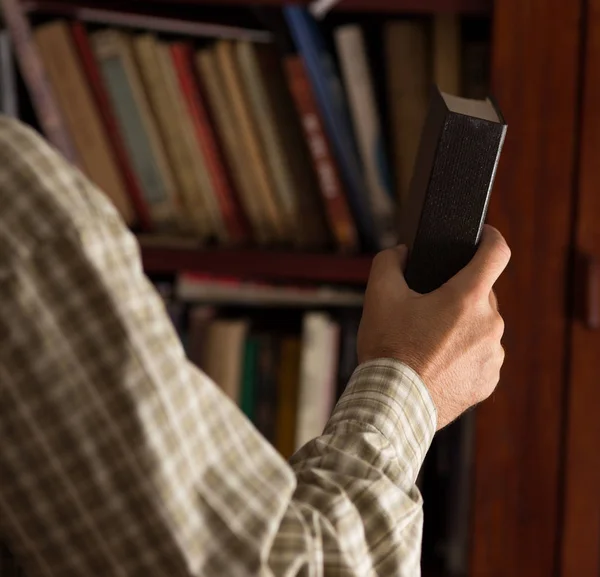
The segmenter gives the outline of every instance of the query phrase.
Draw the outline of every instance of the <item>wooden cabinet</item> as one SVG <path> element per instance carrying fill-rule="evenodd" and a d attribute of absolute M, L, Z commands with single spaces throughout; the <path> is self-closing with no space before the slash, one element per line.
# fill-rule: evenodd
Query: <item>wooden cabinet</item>
<path fill-rule="evenodd" d="M 568 367 L 570 318 L 567 303 L 570 286 L 573 214 L 576 204 L 574 176 L 577 149 L 581 7 L 578 2 L 538 0 L 497 0 L 494 7 L 492 79 L 493 89 L 509 125 L 488 219 L 505 234 L 514 254 L 508 268 L 497 286 L 500 308 L 506 322 L 505 340 L 506 360 L 498 390 L 493 397 L 479 408 L 476 428 L 475 467 L 471 575 L 479 577 L 547 577 L 555 574 L 561 530 L 561 477 L 564 430 L 565 375 Z"/>
<path fill-rule="evenodd" d="M 576 169 L 577 191 L 574 237 L 575 267 L 574 316 L 570 323 L 569 340 L 570 361 L 566 402 L 566 436 L 564 465 L 563 532 L 561 568 L 561 576 L 596 577 L 600 574 L 600 418 L 599 412 L 600 404 L 600 107 L 600 0 L 591 0 L 587 5 L 583 51 L 579 157 Z"/>

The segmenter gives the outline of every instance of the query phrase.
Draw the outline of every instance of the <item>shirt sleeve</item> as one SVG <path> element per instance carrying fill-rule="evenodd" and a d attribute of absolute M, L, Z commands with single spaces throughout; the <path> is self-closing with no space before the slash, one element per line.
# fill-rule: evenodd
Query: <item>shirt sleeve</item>
<path fill-rule="evenodd" d="M 436 411 L 419 376 L 397 361 L 383 359 L 360 366 L 355 373 L 322 436 L 305 445 L 287 464 L 218 388 L 187 360 L 158 296 L 142 272 L 137 244 L 112 207 L 77 170 L 71 168 L 29 129 L 11 121 L 0 120 L 0 459 L 0 533 L 29 576 L 176 576 L 419 575 L 423 503 L 414 482 L 435 430 Z"/>

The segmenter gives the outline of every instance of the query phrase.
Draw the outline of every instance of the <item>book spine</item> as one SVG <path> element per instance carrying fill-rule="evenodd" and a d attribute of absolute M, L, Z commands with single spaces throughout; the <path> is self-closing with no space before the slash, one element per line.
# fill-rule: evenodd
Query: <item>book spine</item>
<path fill-rule="evenodd" d="M 318 178 L 320 191 L 325 205 L 327 218 L 337 244 L 342 251 L 354 251 L 358 249 L 358 235 L 344 193 L 342 184 L 338 170 L 333 158 L 331 148 L 326 136 L 315 98 L 307 74 L 304 63 L 299 56 L 287 55 L 284 61 L 285 70 L 292 96 L 296 106 Z"/>
<path fill-rule="evenodd" d="M 290 231 L 293 241 L 297 236 L 297 228 L 300 224 L 297 203 L 295 193 L 295 184 L 292 180 L 285 154 L 286 143 L 280 140 L 276 129 L 275 108 L 270 105 L 267 94 L 268 88 L 262 76 L 259 61 L 258 47 L 248 43 L 236 43 L 236 54 L 241 77 L 248 97 L 249 106 L 272 180 L 273 187 L 278 199 L 281 210 L 281 215 L 285 220 L 285 226 Z"/>
<path fill-rule="evenodd" d="M 185 209 L 182 215 L 182 221 L 187 232 L 202 239 L 208 237 L 212 231 L 204 201 L 195 181 L 192 167 L 196 159 L 192 159 L 188 153 L 176 104 L 167 87 L 169 79 L 161 56 L 156 38 L 148 33 L 134 37 L 132 42 L 133 52 L 144 88 L 151 108 L 161 142 L 164 147 L 165 157 Z"/>
<path fill-rule="evenodd" d="M 106 88 L 114 109 L 131 161 L 139 180 L 156 229 L 161 232 L 181 232 L 181 221 L 179 213 L 179 198 L 175 190 L 172 177 L 160 139 L 134 59 L 128 37 L 114 30 L 107 30 L 94 33 L 90 38 Z"/>
<path fill-rule="evenodd" d="M 281 343 L 279 358 L 278 375 L 278 390 L 276 416 L 276 430 L 275 439 L 276 447 L 284 458 L 289 459 L 295 451 L 295 435 L 299 378 L 301 345 L 298 337 L 286 337 Z"/>
<path fill-rule="evenodd" d="M 195 134 L 203 155 L 229 236 L 233 243 L 241 243 L 248 239 L 248 226 L 238 201 L 234 193 L 233 186 L 228 176 L 223 158 L 218 146 L 218 142 L 197 82 L 193 70 L 193 50 L 190 45 L 181 43 L 171 45 L 171 53 L 176 73 L 194 126 Z"/>
<path fill-rule="evenodd" d="M 86 77 L 93 94 L 117 162 L 123 176 L 127 190 L 138 218 L 138 223 L 143 231 L 148 232 L 152 230 L 152 224 L 149 210 L 145 200 L 138 180 L 133 170 L 123 143 L 123 138 L 117 123 L 93 53 L 85 27 L 80 22 L 73 22 L 71 26 L 72 36 L 80 57 Z"/>
<path fill-rule="evenodd" d="M 244 144 L 246 160 L 249 172 L 253 175 L 255 186 L 254 194 L 260 197 L 260 202 L 266 221 L 269 225 L 275 240 L 280 242 L 288 240 L 289 231 L 286 226 L 272 182 L 263 151 L 259 141 L 256 127 L 250 112 L 248 98 L 243 85 L 238 64 L 235 57 L 234 44 L 226 41 L 220 41 L 214 49 L 222 72 L 225 86 L 230 94 L 232 109 L 238 125 L 238 133 Z"/>
<path fill-rule="evenodd" d="M 461 36 L 460 17 L 455 14 L 435 14 L 433 21 L 433 74 L 435 83 L 444 92 L 455 95 L 460 95 L 461 89 Z"/>
<path fill-rule="evenodd" d="M 29 23 L 22 11 L 19 0 L 2 0 L 4 19 L 9 30 L 13 41 L 22 76 L 27 86 L 34 108 L 42 129 L 48 139 L 67 159 L 75 164 L 80 166 L 80 161 L 55 98 L 54 92 L 48 80 L 45 69 L 34 41 Z"/>
<path fill-rule="evenodd" d="M 308 76 L 311 82 L 324 125 L 328 135 L 344 183 L 348 201 L 359 232 L 364 243 L 369 249 L 379 249 L 379 244 L 361 164 L 357 151 L 349 113 L 342 86 L 335 65 L 316 22 L 304 6 L 286 5 L 283 9 L 293 38 L 305 63 Z"/>
<path fill-rule="evenodd" d="M 396 171 L 397 192 L 401 213 L 406 207 L 419 144 L 419 138 L 426 117 L 428 98 L 428 88 L 430 84 L 430 77 L 428 73 L 428 38 L 425 26 L 421 22 L 399 21 L 386 24 L 385 32 L 386 61 L 392 121 L 392 134 L 395 154 L 394 163 Z"/>
<path fill-rule="evenodd" d="M 206 48 L 197 52 L 195 59 L 200 80 L 223 144 L 229 166 L 247 217 L 250 221 L 254 240 L 261 245 L 269 243 L 273 238 L 269 224 L 255 194 L 255 187 L 253 183 L 252 173 L 247 170 L 247 165 L 243 147 L 238 136 L 230 95 L 225 87 L 222 71 L 217 60 L 217 56 L 214 48 Z"/>
<path fill-rule="evenodd" d="M 89 85 L 84 74 L 68 25 L 63 21 L 55 21 L 35 28 L 34 36 L 51 83 L 53 85 L 58 102 L 64 112 L 64 118 L 82 162 L 82 167 L 88 177 L 112 202 L 128 225 L 132 225 L 135 217 L 132 205 L 126 191 L 125 184 L 105 131 Z"/>
<path fill-rule="evenodd" d="M 339 28 L 335 34 L 335 39 L 342 72 L 350 107 L 355 132 L 358 142 L 360 155 L 365 171 L 366 182 L 380 246 L 388 248 L 397 242 L 397 227 L 393 194 L 381 128 L 367 56 L 363 34 L 359 26 L 351 25 Z"/>

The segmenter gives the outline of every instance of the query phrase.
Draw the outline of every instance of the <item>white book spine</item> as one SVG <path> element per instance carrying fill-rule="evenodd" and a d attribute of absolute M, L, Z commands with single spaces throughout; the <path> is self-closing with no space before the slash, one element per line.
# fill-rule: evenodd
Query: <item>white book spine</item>
<path fill-rule="evenodd" d="M 331 368 L 331 357 L 337 355 L 337 351 L 332 351 L 333 340 L 331 330 L 331 322 L 325 313 L 307 313 L 304 318 L 302 336 L 302 347 L 300 369 L 300 382 L 297 415 L 295 443 L 297 450 L 309 441 L 321 435 L 326 424 L 331 405 L 329 392 Z"/>
<path fill-rule="evenodd" d="M 385 155 L 385 149 L 369 66 L 364 38 L 360 27 L 356 25 L 346 25 L 335 30 L 335 40 L 343 78 L 349 102 L 353 125 L 358 143 L 359 151 L 364 168 L 371 205 L 377 228 L 379 239 L 383 247 L 393 246 L 398 238 L 395 223 L 395 210 L 390 178 Z"/>

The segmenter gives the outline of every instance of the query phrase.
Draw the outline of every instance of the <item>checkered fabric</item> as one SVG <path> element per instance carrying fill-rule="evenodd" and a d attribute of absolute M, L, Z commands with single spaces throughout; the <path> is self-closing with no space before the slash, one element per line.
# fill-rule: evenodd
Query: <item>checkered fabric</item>
<path fill-rule="evenodd" d="M 423 501 L 414 483 L 435 430 L 436 410 L 419 376 L 398 361 L 382 359 L 357 368 L 323 435 L 307 444 L 287 464 L 219 389 L 187 361 L 160 299 L 144 275 L 135 238 L 127 230 L 111 205 L 82 174 L 67 164 L 35 132 L 12 120 L 0 118 L 0 520 L 2 577 L 17 575 L 48 577 L 217 576 L 419 575 Z"/>

